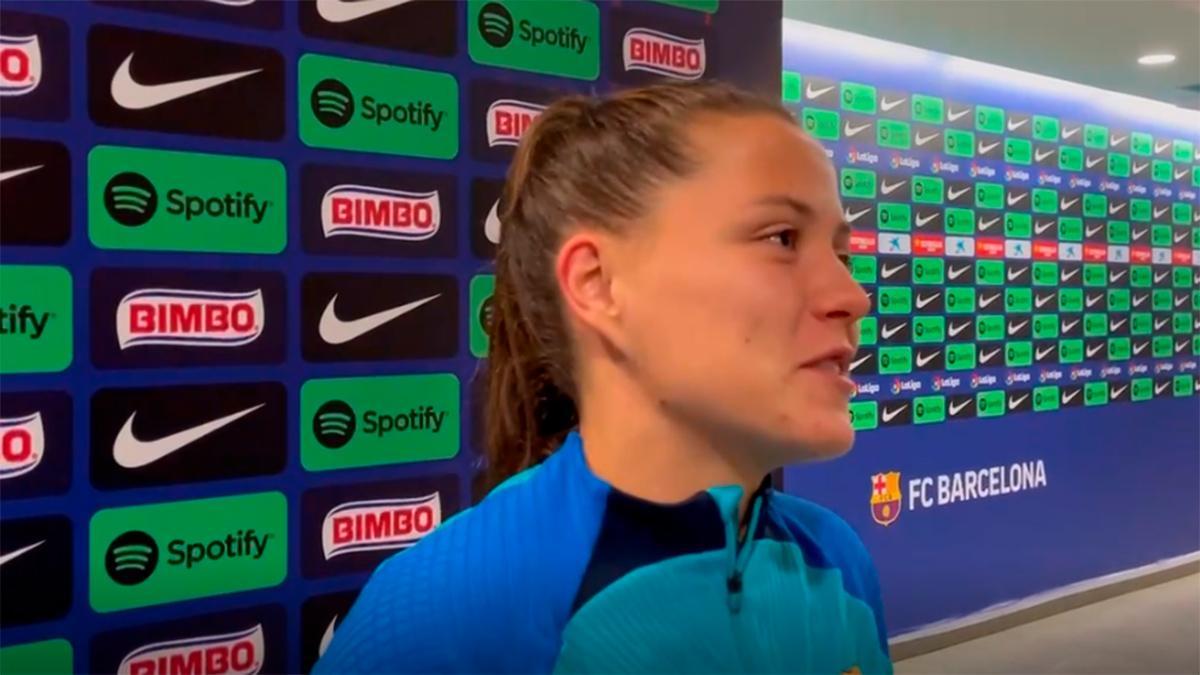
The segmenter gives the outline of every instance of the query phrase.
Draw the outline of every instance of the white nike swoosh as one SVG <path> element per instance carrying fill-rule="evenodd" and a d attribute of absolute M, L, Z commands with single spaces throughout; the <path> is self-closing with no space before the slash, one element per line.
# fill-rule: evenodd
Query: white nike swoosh
<path fill-rule="evenodd" d="M 1017 398 L 1010 401 L 1009 404 L 1009 410 L 1012 410 L 1019 406 L 1027 397 L 1028 399 L 1028 394 L 1024 394 Z"/>
<path fill-rule="evenodd" d="M 1185 340 L 1184 341 L 1180 343 L 1176 343 L 1175 348 L 1176 352 L 1178 352 L 1185 348 L 1187 346 L 1188 342 L 1189 341 Z"/>
<path fill-rule="evenodd" d="M 1050 347 L 1045 350 L 1037 349 L 1035 357 L 1038 360 L 1040 360 L 1050 353 L 1056 349 L 1055 347 Z"/>
<path fill-rule="evenodd" d="M 1010 336 L 1015 334 L 1024 328 L 1029 322 L 1028 320 L 1024 320 L 1008 328 L 1008 333 Z"/>
<path fill-rule="evenodd" d="M 917 367 L 922 367 L 928 363 L 942 352 L 938 350 L 924 358 L 919 354 L 917 355 L 916 362 Z"/>
<path fill-rule="evenodd" d="M 324 655 L 330 644 L 334 635 L 335 624 L 339 616 L 335 614 L 324 631 L 318 646 L 318 656 L 320 657 Z"/>
<path fill-rule="evenodd" d="M 1169 208 L 1165 208 L 1160 211 L 1156 208 L 1153 213 L 1153 218 L 1160 218 L 1168 212 Z"/>
<path fill-rule="evenodd" d="M 1103 345 L 1096 345 L 1094 349 L 1090 348 L 1087 350 L 1086 357 L 1089 358 L 1093 357 L 1096 354 L 1103 348 Z"/>
<path fill-rule="evenodd" d="M 848 223 L 852 223 L 870 211 L 870 208 L 868 207 L 856 213 L 852 213 L 847 210 L 844 214 L 845 218 Z"/>
<path fill-rule="evenodd" d="M 901 98 L 894 101 L 889 101 L 885 98 L 882 98 L 880 105 L 882 112 L 887 112 L 900 105 L 905 102 L 908 98 Z"/>
<path fill-rule="evenodd" d="M 1012 120 L 1009 120 L 1007 126 L 1008 131 L 1014 131 L 1020 128 L 1026 124 L 1030 120 L 1028 118 L 1019 121 L 1014 125 Z"/>
<path fill-rule="evenodd" d="M 1111 331 L 1115 331 L 1125 324 L 1126 319 L 1121 319 L 1114 323 L 1110 323 L 1109 330 Z"/>
<path fill-rule="evenodd" d="M 1185 232 L 1181 232 L 1175 237 L 1174 242 L 1175 244 L 1179 244 L 1189 237 L 1189 233 Z"/>
<path fill-rule="evenodd" d="M 985 352 L 980 354 L 980 362 L 987 362 L 1000 352 L 1000 348 L 995 348 L 991 353 Z"/>
<path fill-rule="evenodd" d="M 856 360 L 852 361 L 851 365 L 849 370 L 853 370 L 870 358 L 870 354 L 862 357 Z"/>
<path fill-rule="evenodd" d="M 1171 383 L 1163 383 L 1155 387 L 1155 395 L 1159 395 L 1169 387 Z"/>
<path fill-rule="evenodd" d="M 1155 331 L 1159 330 L 1170 322 L 1169 318 L 1168 320 L 1156 321 L 1154 327 Z"/>
<path fill-rule="evenodd" d="M 1126 274 L 1128 270 L 1119 270 L 1115 275 L 1110 273 L 1109 280 L 1109 284 L 1114 283 L 1120 280 Z"/>
<path fill-rule="evenodd" d="M 1170 142 L 1162 144 L 1155 143 L 1154 148 L 1154 153 L 1159 153 L 1165 150 L 1170 146 Z"/>
<path fill-rule="evenodd" d="M 1132 173 L 1136 174 L 1142 172 L 1148 167 L 1148 163 L 1144 163 L 1140 164 L 1134 163 L 1132 167 Z"/>
<path fill-rule="evenodd" d="M 1187 297 L 1183 297 L 1181 298 L 1176 298 L 1174 304 L 1175 307 L 1179 307 L 1187 301 Z"/>
<path fill-rule="evenodd" d="M 882 267 L 881 272 L 881 276 L 886 279 L 898 272 L 906 267 L 908 263 L 902 263 L 894 267 L 889 268 L 886 264 Z"/>
<path fill-rule="evenodd" d="M 1078 269 L 1074 269 L 1069 271 L 1065 271 L 1061 276 L 1061 282 L 1066 282 L 1073 278 L 1079 271 Z"/>
<path fill-rule="evenodd" d="M 970 324 L 969 322 L 965 322 L 965 323 L 958 325 L 951 324 L 949 328 L 949 337 L 955 337 L 968 327 Z"/>
<path fill-rule="evenodd" d="M 1119 212 L 1124 209 L 1127 205 L 1127 203 L 1120 203 L 1115 206 L 1115 209 L 1113 205 L 1109 205 L 1109 214 L 1113 215 Z"/>
<path fill-rule="evenodd" d="M 1123 135 L 1125 136 L 1115 137 L 1110 139 L 1110 147 L 1115 147 L 1119 145 L 1125 141 L 1128 137 L 1128 135 Z"/>
<path fill-rule="evenodd" d="M 956 199 L 966 193 L 970 191 L 971 187 L 966 187 L 956 191 L 952 188 L 948 189 L 947 193 L 947 197 L 950 201 Z"/>
<path fill-rule="evenodd" d="M 1094 297 L 1088 297 L 1086 300 L 1086 306 L 1089 308 L 1093 306 L 1101 300 L 1103 296 L 1098 296 Z"/>
<path fill-rule="evenodd" d="M 0 172 L 0 182 L 2 182 L 37 170 L 43 167 L 45 165 L 35 165 L 32 166 Z"/>
<path fill-rule="evenodd" d="M 1000 145 L 1000 142 L 996 142 L 989 144 L 985 144 L 981 142 L 979 145 L 978 152 L 981 154 L 985 154 L 989 152 L 993 149 Z"/>
<path fill-rule="evenodd" d="M 853 127 L 847 121 L 844 126 L 844 133 L 847 137 L 851 137 L 870 127 L 869 123 Z"/>
<path fill-rule="evenodd" d="M 1080 198 L 1077 197 L 1068 201 L 1060 201 L 1060 209 L 1065 210 L 1071 207 L 1078 202 Z"/>
<path fill-rule="evenodd" d="M 994 225 L 999 222 L 1000 218 L 996 217 L 986 221 L 982 220 L 978 223 L 978 229 L 981 231 L 988 229 Z"/>
<path fill-rule="evenodd" d="M 1075 135 L 1080 131 L 1081 127 L 1076 127 L 1072 129 L 1068 129 L 1064 128 L 1062 134 L 1062 139 L 1068 139 Z"/>
<path fill-rule="evenodd" d="M 1132 232 L 1132 240 L 1136 241 L 1144 237 L 1149 231 L 1148 229 L 1143 229 L 1139 230 L 1135 228 Z"/>
<path fill-rule="evenodd" d="M 1035 223 L 1035 234 L 1039 235 L 1045 232 L 1055 224 L 1052 220 L 1051 222 L 1041 223 Z"/>
<path fill-rule="evenodd" d="M 487 240 L 496 246 L 500 243 L 501 231 L 501 222 L 498 215 L 498 199 L 491 207 L 485 219 L 484 228 L 484 233 Z"/>
<path fill-rule="evenodd" d="M 1089 237 L 1093 236 L 1102 230 L 1104 226 L 1099 224 L 1098 226 L 1092 227 L 1090 226 L 1086 228 L 1085 236 Z"/>
<path fill-rule="evenodd" d="M 1042 297 L 1040 296 L 1035 298 L 1035 307 L 1040 308 L 1052 300 L 1054 297 L 1054 295 Z"/>
<path fill-rule="evenodd" d="M 319 322 L 318 330 L 321 338 L 327 343 L 333 345 L 346 343 L 426 304 L 438 298 L 441 293 L 350 321 L 344 321 L 338 318 L 334 309 L 338 295 L 334 294 L 325 308 Z"/>
<path fill-rule="evenodd" d="M 818 89 L 814 89 L 810 83 L 806 88 L 806 96 L 810 99 L 816 98 L 834 89 L 833 85 Z"/>
<path fill-rule="evenodd" d="M 410 2 L 412 0 L 359 0 L 351 2 L 344 0 L 316 0 L 316 8 L 319 15 L 326 21 L 332 23 L 345 23 Z"/>
<path fill-rule="evenodd" d="M 1052 155 L 1056 151 L 1052 150 L 1048 150 L 1044 152 L 1040 150 L 1035 151 L 1035 161 L 1041 161 Z"/>
<path fill-rule="evenodd" d="M 996 294 L 986 298 L 980 296 L 979 303 L 979 308 L 983 309 L 989 306 L 989 305 L 1000 297 L 1000 294 Z"/>
<path fill-rule="evenodd" d="M 924 216 L 918 214 L 915 225 L 919 228 L 924 226 L 938 215 L 937 213 L 932 213 Z"/>
<path fill-rule="evenodd" d="M 1079 394 L 1081 390 L 1077 390 L 1079 389 L 1064 394 L 1060 403 L 1064 405 L 1071 402 Z"/>
<path fill-rule="evenodd" d="M 0 565 L 7 563 L 25 553 L 36 548 L 47 541 L 43 540 L 2 555 L 0 555 Z"/>
<path fill-rule="evenodd" d="M 117 464 L 125 468 L 133 469 L 151 464 L 241 418 L 263 407 L 263 403 L 210 421 L 152 441 L 142 441 L 133 434 L 133 425 L 137 412 L 131 413 L 120 430 L 113 444 L 113 457 Z"/>
<path fill-rule="evenodd" d="M 939 134 L 935 133 L 928 136 L 924 136 L 918 132 L 915 137 L 915 141 L 916 145 L 920 146 L 925 144 L 937 138 Z"/>
<path fill-rule="evenodd" d="M 1103 161 L 1104 157 L 1097 157 L 1095 158 L 1089 158 L 1086 162 L 1086 168 L 1091 168 Z"/>
<path fill-rule="evenodd" d="M 1133 347 L 1133 354 L 1138 355 L 1142 352 L 1148 347 L 1148 343 L 1141 343 Z"/>
<path fill-rule="evenodd" d="M 1143 304 L 1148 298 L 1148 296 L 1142 296 L 1133 298 L 1132 306 L 1136 308 Z"/>
<path fill-rule="evenodd" d="M 948 277 L 952 280 L 956 279 L 970 269 L 970 266 L 965 266 L 961 268 L 955 268 L 951 267 L 948 271 Z"/>
<path fill-rule="evenodd" d="M 959 111 L 947 111 L 947 120 L 950 122 L 954 122 L 966 115 L 970 112 L 970 108 Z"/>
<path fill-rule="evenodd" d="M 887 195 L 905 185 L 906 181 L 902 181 L 894 184 L 888 184 L 885 180 L 881 185 L 880 190 L 882 194 Z"/>
<path fill-rule="evenodd" d="M 1120 396 L 1129 387 L 1126 385 L 1115 389 L 1111 392 L 1110 397 L 1114 399 Z"/>
<path fill-rule="evenodd" d="M 885 326 L 881 331 L 881 337 L 884 339 L 889 339 L 898 332 L 904 328 L 905 324 L 902 323 L 898 325 L 889 327 Z"/>
<path fill-rule="evenodd" d="M 112 99 L 121 107 L 132 110 L 141 110 L 153 107 L 237 80 L 244 77 L 260 72 L 262 68 L 167 83 L 147 85 L 136 82 L 130 72 L 130 65 L 134 55 L 132 51 L 118 68 L 111 81 L 110 92 Z"/>
<path fill-rule="evenodd" d="M 1185 169 L 1175 173 L 1174 176 L 1175 180 L 1179 180 L 1186 176 L 1189 170 Z"/>
<path fill-rule="evenodd" d="M 905 404 L 894 410 L 889 410 L 885 407 L 882 413 L 882 422 L 889 422 L 906 409 L 908 404 Z"/>
<path fill-rule="evenodd" d="M 1024 269 L 1009 269 L 1007 272 L 1007 278 L 1008 282 L 1012 282 L 1024 274 Z"/>
<path fill-rule="evenodd" d="M 1165 272 L 1161 274 L 1155 273 L 1154 276 L 1154 284 L 1161 281 L 1169 276 L 1170 272 Z"/>
<path fill-rule="evenodd" d="M 970 400 L 966 400 L 957 405 L 951 403 L 949 406 L 949 415 L 953 416 L 957 414 L 970 403 Z"/>
<path fill-rule="evenodd" d="M 1016 199 L 1013 199 L 1013 195 L 1007 195 L 1007 205 L 1011 207 L 1028 196 L 1028 193 L 1020 193 L 1016 195 Z"/>
<path fill-rule="evenodd" d="M 938 298 L 942 294 L 938 293 L 934 293 L 933 295 L 927 297 L 923 297 L 919 295 L 916 300 L 916 308 L 921 309 Z"/>
<path fill-rule="evenodd" d="M 1078 324 L 1080 320 L 1076 318 L 1076 320 L 1063 324 L 1061 328 L 1062 332 L 1066 333 L 1070 331 L 1074 326 Z"/>

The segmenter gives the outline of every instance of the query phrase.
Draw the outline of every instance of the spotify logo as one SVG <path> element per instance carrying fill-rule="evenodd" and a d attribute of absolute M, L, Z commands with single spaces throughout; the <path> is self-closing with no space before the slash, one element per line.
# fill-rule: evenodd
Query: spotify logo
<path fill-rule="evenodd" d="M 313 88 L 311 96 L 311 104 L 314 115 L 323 125 L 333 128 L 339 128 L 345 126 L 352 118 L 354 111 L 354 101 L 352 93 L 346 85 L 335 79 L 329 78 L 321 81 Z"/>
<path fill-rule="evenodd" d="M 320 444 L 327 448 L 336 449 L 343 447 L 353 438 L 356 428 L 356 417 L 352 408 L 346 403 L 340 400 L 330 400 L 319 408 L 313 418 L 313 433 Z"/>
<path fill-rule="evenodd" d="M 139 584 L 148 578 L 154 571 L 158 562 L 158 547 L 154 539 L 147 533 L 139 530 L 130 530 L 120 535 L 111 542 L 105 555 L 104 565 L 109 577 L 119 584 L 127 586 Z"/>
<path fill-rule="evenodd" d="M 111 218 L 123 225 L 133 227 L 143 225 L 152 218 L 157 208 L 158 200 L 157 193 L 152 183 L 143 175 L 133 172 L 122 172 L 110 179 L 104 190 L 104 206 Z"/>
<path fill-rule="evenodd" d="M 513 19 L 510 13 L 503 5 L 494 2 L 486 5 L 480 12 L 478 16 L 478 30 L 486 42 L 493 47 L 500 48 L 507 46 L 511 42 L 513 35 Z"/>
<path fill-rule="evenodd" d="M 486 333 L 490 334 L 492 318 L 494 310 L 494 296 L 489 296 L 483 301 L 479 311 L 478 317 L 480 324 Z"/>

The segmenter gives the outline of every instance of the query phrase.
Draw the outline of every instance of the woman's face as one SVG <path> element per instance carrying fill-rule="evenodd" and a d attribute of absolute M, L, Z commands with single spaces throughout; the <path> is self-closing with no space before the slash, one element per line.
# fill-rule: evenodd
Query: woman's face
<path fill-rule="evenodd" d="M 772 467 L 799 460 L 829 458 L 846 452 L 854 441 L 847 406 L 854 387 L 847 375 L 858 341 L 857 321 L 869 311 L 869 299 L 847 270 L 849 228 L 844 221 L 835 172 L 820 146 L 795 126 L 768 115 L 703 117 L 693 124 L 690 135 L 700 167 L 694 174 L 661 187 L 643 222 L 624 240 L 620 278 L 629 351 L 638 377 L 669 414 L 677 415 L 714 436 L 766 454 L 758 459 Z"/>

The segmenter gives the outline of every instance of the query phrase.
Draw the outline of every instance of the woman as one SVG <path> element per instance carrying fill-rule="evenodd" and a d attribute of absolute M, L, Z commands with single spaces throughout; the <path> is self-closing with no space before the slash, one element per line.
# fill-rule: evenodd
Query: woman
<path fill-rule="evenodd" d="M 869 299 L 846 270 L 848 237 L 833 169 L 819 147 L 780 105 L 713 83 L 655 85 L 601 99 L 574 97 L 552 104 L 525 134 L 507 176 L 497 261 L 485 419 L 489 468 L 499 485 L 477 506 L 451 519 L 412 549 L 389 559 L 376 571 L 316 668 L 318 672 L 672 672 L 890 672 L 878 586 L 868 554 L 852 530 L 830 511 L 771 489 L 770 472 L 786 464 L 834 458 L 848 450 L 854 437 L 846 407 L 854 388 L 847 375 Z"/>

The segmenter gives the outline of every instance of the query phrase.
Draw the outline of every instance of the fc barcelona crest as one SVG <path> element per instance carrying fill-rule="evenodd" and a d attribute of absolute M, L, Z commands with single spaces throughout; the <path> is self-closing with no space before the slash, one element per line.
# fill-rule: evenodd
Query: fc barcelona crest
<path fill-rule="evenodd" d="M 871 479 L 872 489 L 870 501 L 873 519 L 878 523 L 885 526 L 894 522 L 899 516 L 902 498 L 899 472 L 886 472 L 873 475 Z"/>

